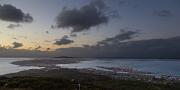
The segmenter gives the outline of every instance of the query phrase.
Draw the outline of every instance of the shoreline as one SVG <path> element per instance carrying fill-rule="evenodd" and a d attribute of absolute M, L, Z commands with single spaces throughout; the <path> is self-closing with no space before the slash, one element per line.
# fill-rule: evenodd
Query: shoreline
<path fill-rule="evenodd" d="M 40 69 L 32 69 L 21 71 L 16 73 L 12 73 L 4 75 L 0 75 L 0 90 L 15 90 L 13 89 L 22 90 L 74 90 L 78 84 L 79 82 L 81 85 L 82 90 L 133 90 L 140 90 L 138 89 L 145 90 L 160 90 L 158 89 L 165 90 L 175 90 L 179 90 L 176 88 L 180 88 L 180 81 L 174 80 L 168 80 L 164 78 L 156 78 L 153 76 L 129 73 L 117 73 L 109 71 L 103 71 L 89 68 L 85 69 L 72 69 L 64 68 L 56 66 L 57 63 L 78 63 L 77 60 L 72 60 L 65 62 L 64 60 L 60 61 L 51 62 L 48 62 L 52 60 L 48 60 L 42 63 L 43 60 L 39 60 L 35 61 L 33 60 L 29 60 L 31 61 L 20 61 L 16 62 L 16 65 L 23 66 L 29 66 L 33 65 L 37 66 L 39 63 L 40 65 L 39 66 L 44 66 L 44 68 Z M 63 85 L 63 87 L 58 87 L 56 86 Z M 107 68 L 110 69 L 114 69 L 112 68 Z M 14 85 L 13 87 L 10 85 Z M 41 87 L 38 86 L 41 85 Z M 71 87 L 71 89 L 68 88 Z M 39 62 L 38 64 L 36 63 Z M 106 67 L 101 67 L 104 68 Z M 61 89 L 64 88 L 66 89 Z"/>
<path fill-rule="evenodd" d="M 11 64 L 22 66 L 30 66 L 45 67 L 54 67 L 58 64 L 66 64 L 79 63 L 81 61 L 85 61 L 85 59 L 81 59 L 67 58 L 62 58 L 57 60 L 56 58 L 50 59 L 40 59 L 42 58 L 38 59 L 26 60 L 19 61 L 11 62 Z"/>
<path fill-rule="evenodd" d="M 129 79 L 136 80 L 150 81 L 154 82 L 153 78 L 154 80 L 162 79 L 162 78 L 167 81 L 180 81 L 180 77 L 178 76 L 161 75 L 157 77 L 158 76 L 154 76 L 156 75 L 150 72 L 144 72 L 127 68 L 120 68 L 106 67 L 96 66 L 103 69 L 106 69 L 107 71 L 100 70 L 89 68 L 82 69 L 70 68 L 64 68 L 56 65 L 61 64 L 68 64 L 79 63 L 81 61 L 88 61 L 85 59 L 66 58 L 62 58 L 60 59 L 37 59 L 31 60 L 17 61 L 10 63 L 12 64 L 22 66 L 30 66 L 43 67 L 42 70 L 49 71 L 57 69 L 58 70 L 63 70 L 61 69 L 70 70 L 75 70 L 79 72 L 91 74 L 101 75 L 116 79 L 125 80 Z M 31 73 L 31 70 L 27 70 L 25 71 L 30 71 Z M 120 70 L 119 72 L 117 71 Z"/>

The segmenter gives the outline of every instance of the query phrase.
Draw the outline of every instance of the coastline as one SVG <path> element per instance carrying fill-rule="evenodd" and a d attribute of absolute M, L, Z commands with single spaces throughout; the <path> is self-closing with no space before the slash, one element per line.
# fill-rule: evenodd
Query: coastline
<path fill-rule="evenodd" d="M 165 90 L 163 89 L 170 90 L 179 90 L 176 88 L 180 88 L 180 81 L 172 80 L 168 80 L 164 78 L 160 78 L 158 79 L 153 76 L 143 75 L 139 74 L 121 73 L 116 73 L 109 71 L 104 71 L 93 69 L 87 68 L 89 69 L 71 69 L 59 67 L 56 66 L 57 62 L 58 64 L 65 63 L 65 64 L 72 63 L 77 63 L 80 61 L 84 61 L 82 60 L 74 60 L 66 61 L 64 58 L 61 62 L 61 60 L 54 60 L 56 61 L 50 63 L 51 60 L 46 60 L 42 64 L 42 60 L 35 60 L 26 61 L 28 60 L 23 61 L 13 62 L 11 63 L 14 64 L 22 66 L 40 66 L 45 68 L 39 69 L 33 69 L 21 71 L 20 72 L 3 75 L 0 76 L 0 90 L 10 90 L 5 88 L 13 88 L 12 90 L 15 88 L 19 90 L 58 90 L 63 88 L 61 87 L 52 86 L 52 83 L 56 85 L 63 85 L 64 90 L 74 90 L 77 86 L 77 82 L 82 84 L 81 85 L 82 90 L 125 90 L 123 89 L 130 90 L 140 90 L 138 89 L 145 90 L 160 90 L 158 89 Z M 26 85 L 29 85 L 29 89 L 21 89 L 26 86 L 27 87 Z M 12 84 L 10 83 L 12 83 L 18 86 L 8 86 Z M 42 88 L 36 85 L 43 85 L 41 86 L 45 88 Z M 34 83 L 31 82 L 37 82 L 37 84 L 33 85 Z M 111 69 L 113 68 L 109 68 L 107 69 Z M 24 87 L 24 83 L 26 83 Z M 106 67 L 101 67 L 104 68 Z M 70 89 L 68 88 L 71 87 Z"/>
<path fill-rule="evenodd" d="M 11 64 L 22 66 L 30 66 L 45 67 L 54 67 L 58 64 L 64 64 L 79 63 L 81 61 L 85 61 L 85 59 L 77 58 L 79 59 L 69 58 L 65 58 L 55 59 L 57 58 L 51 59 L 43 59 L 39 58 L 41 59 L 26 60 L 19 61 L 11 62 Z"/>
<path fill-rule="evenodd" d="M 144 81 L 153 82 L 159 79 L 163 79 L 169 82 L 174 81 L 180 81 L 180 77 L 178 76 L 161 75 L 157 76 L 154 73 L 141 71 L 135 70 L 131 68 L 123 68 L 105 67 L 98 66 L 96 67 L 103 69 L 107 69 L 105 70 L 101 70 L 90 68 L 83 68 L 79 69 L 73 68 L 64 68 L 60 66 L 56 66 L 59 64 L 71 64 L 78 63 L 82 61 L 88 61 L 88 60 L 80 58 L 61 58 L 59 59 L 37 59 L 31 60 L 17 61 L 10 63 L 12 64 L 22 66 L 32 66 L 41 67 L 43 68 L 39 70 L 45 71 L 58 70 L 56 71 L 63 70 L 75 70 L 76 72 L 80 72 L 85 73 L 99 75 L 106 76 L 110 78 L 122 80 L 140 80 Z M 31 70 L 28 70 L 19 72 L 17 73 L 26 72 L 31 72 Z M 32 71 L 34 71 L 33 68 Z M 59 72 L 54 72 L 57 73 Z"/>

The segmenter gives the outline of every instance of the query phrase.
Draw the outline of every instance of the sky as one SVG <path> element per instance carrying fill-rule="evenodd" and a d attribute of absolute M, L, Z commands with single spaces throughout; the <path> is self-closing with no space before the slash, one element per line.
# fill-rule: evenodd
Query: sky
<path fill-rule="evenodd" d="M 58 52 L 58 50 L 62 50 L 62 51 L 67 49 L 71 53 L 75 53 L 70 49 L 75 48 L 79 48 L 75 52 L 80 49 L 95 48 L 103 48 L 103 50 L 109 50 L 106 47 L 118 44 L 116 48 L 117 48 L 123 44 L 131 42 L 132 43 L 141 41 L 158 39 L 169 40 L 174 40 L 174 37 L 180 37 L 180 11 L 180 0 L 75 0 L 11 0 L 0 0 L 0 42 L 1 48 L 6 49 L 8 53 L 10 49 L 10 51 L 22 50 L 43 52 L 50 51 L 54 52 Z M 118 57 L 120 52 L 116 52 Z M 122 52 L 121 48 L 118 50 Z M 159 43 L 157 42 L 152 45 Z"/>

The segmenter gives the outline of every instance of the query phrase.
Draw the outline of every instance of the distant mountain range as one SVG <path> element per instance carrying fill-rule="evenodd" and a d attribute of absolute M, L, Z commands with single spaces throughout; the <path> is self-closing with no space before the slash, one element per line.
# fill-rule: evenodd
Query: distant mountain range
<path fill-rule="evenodd" d="M 64 58 L 83 57 L 89 57 L 108 58 L 155 58 L 164 59 L 168 58 L 175 59 L 180 59 L 180 37 L 172 37 L 174 38 L 160 39 L 141 40 L 135 41 L 131 41 L 113 44 L 112 45 L 100 46 L 92 46 L 80 47 L 62 48 L 58 49 L 54 51 L 44 51 L 34 50 L 16 49 L 7 49 L 3 47 L 0 47 L 0 57 L 49 57 Z"/>

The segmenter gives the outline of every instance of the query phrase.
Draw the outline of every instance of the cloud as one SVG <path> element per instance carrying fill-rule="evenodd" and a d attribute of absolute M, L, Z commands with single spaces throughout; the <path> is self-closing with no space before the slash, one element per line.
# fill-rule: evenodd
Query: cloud
<path fill-rule="evenodd" d="M 118 0 L 118 4 L 121 5 L 125 4 L 126 2 L 127 4 L 127 0 Z"/>
<path fill-rule="evenodd" d="M 51 48 L 46 48 L 47 51 L 51 50 Z"/>
<path fill-rule="evenodd" d="M 15 37 L 11 38 L 17 40 L 19 40 Z"/>
<path fill-rule="evenodd" d="M 67 45 L 73 43 L 74 43 L 74 41 L 67 38 L 70 38 L 66 35 L 65 35 L 60 39 L 55 41 L 57 42 L 53 43 L 56 45 Z"/>
<path fill-rule="evenodd" d="M 22 43 L 14 42 L 12 43 L 13 45 L 12 49 L 13 48 L 18 48 L 23 46 L 23 44 Z"/>
<path fill-rule="evenodd" d="M 0 19 L 4 21 L 7 21 L 19 23 L 25 22 L 29 23 L 33 21 L 33 17 L 29 14 L 25 14 L 22 10 L 18 9 L 15 7 L 9 4 L 3 4 L 5 5 L 0 5 Z"/>
<path fill-rule="evenodd" d="M 106 7 L 103 1 L 101 0 L 94 0 L 96 1 L 92 1 L 90 4 L 80 7 L 80 9 L 66 9 L 68 8 L 63 9 L 61 13 L 57 16 L 56 21 L 56 26 L 59 28 L 72 28 L 72 32 L 79 32 L 90 29 L 92 27 L 97 26 L 101 24 L 107 23 L 108 21 L 108 16 L 105 15 L 103 11 L 104 11 L 105 7 Z"/>
<path fill-rule="evenodd" d="M 13 29 L 17 27 L 21 27 L 21 25 L 19 24 L 10 24 L 6 27 L 12 29 Z"/>
<path fill-rule="evenodd" d="M 21 49 L 9 48 L 1 46 L 0 47 L 0 57 L 55 57 L 55 56 L 51 55 L 55 53 L 51 53 L 43 51 L 37 50 L 33 50 Z M 32 49 L 32 47 L 28 48 L 31 49 Z"/>
<path fill-rule="evenodd" d="M 39 46 L 34 49 L 35 50 L 37 50 L 41 48 L 41 46 Z"/>
<path fill-rule="evenodd" d="M 169 10 L 160 10 L 162 11 L 158 11 L 154 12 L 155 14 L 161 17 L 171 17 L 172 16 L 172 12 Z"/>
<path fill-rule="evenodd" d="M 82 57 L 110 57 L 129 58 L 171 58 L 180 58 L 180 36 L 178 37 L 169 38 L 163 39 L 152 39 L 146 40 L 130 41 L 118 43 L 116 43 L 106 46 L 100 46 L 92 45 L 94 46 L 86 45 L 82 46 L 84 47 L 74 47 L 64 48 L 60 48 L 54 51 L 45 51 L 35 50 L 17 49 L 5 47 L 0 46 L 0 57 L 52 57 L 63 56 Z M 50 48 L 47 48 L 47 50 L 50 50 Z M 78 50 L 78 54 L 77 52 Z"/>
<path fill-rule="evenodd" d="M 136 34 L 137 36 L 138 31 L 137 30 L 135 31 L 127 31 L 123 29 L 121 29 L 121 32 L 117 35 L 113 37 L 109 38 L 108 38 L 97 43 L 98 47 L 100 45 L 107 45 L 117 43 L 119 43 L 123 41 L 132 39 Z"/>
<path fill-rule="evenodd" d="M 44 42 L 48 43 L 52 41 L 49 40 L 44 40 Z"/>
<path fill-rule="evenodd" d="M 13 37 L 13 38 L 20 39 L 28 39 L 28 37 L 27 36 L 19 35 L 9 35 Z"/>
<path fill-rule="evenodd" d="M 55 29 L 56 28 L 53 24 L 52 26 L 51 24 L 50 29 Z"/>
<path fill-rule="evenodd" d="M 131 41 L 118 43 L 114 43 L 110 45 L 104 46 L 92 46 L 86 45 L 82 47 L 81 47 L 61 48 L 56 50 L 55 53 L 57 53 L 63 56 L 83 57 L 111 57 L 128 58 L 165 58 L 180 58 L 180 40 L 180 36 L 178 37 L 176 37 L 164 39 L 155 39 L 145 40 Z M 75 52 L 79 51 L 78 52 L 78 53 Z"/>
<path fill-rule="evenodd" d="M 47 34 L 49 34 L 49 31 L 44 32 Z"/>
<path fill-rule="evenodd" d="M 77 37 L 77 34 L 70 34 L 70 37 Z"/>

